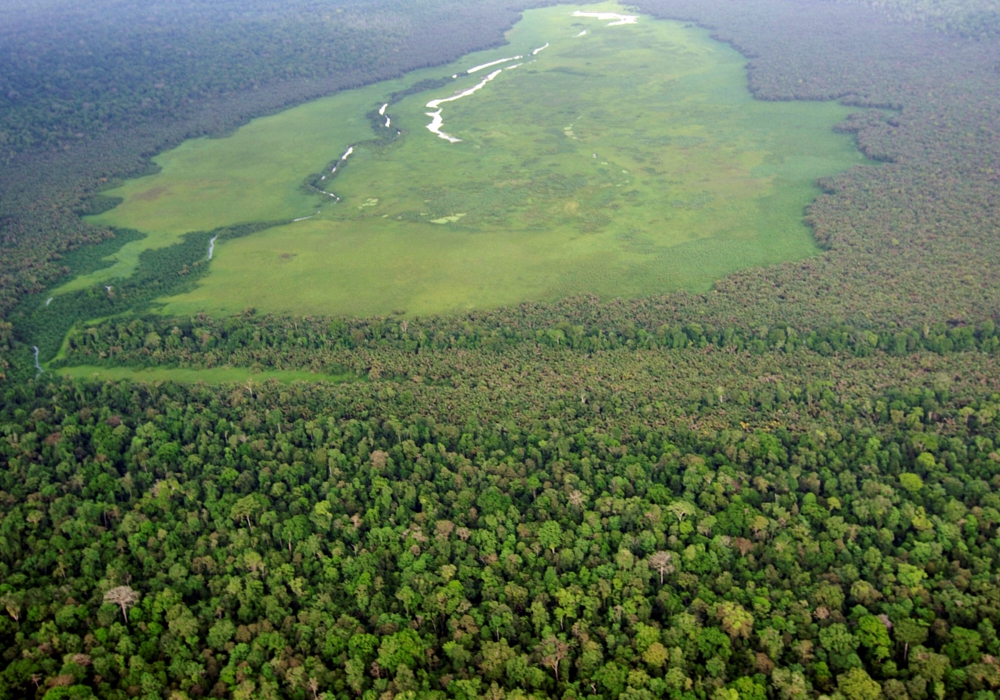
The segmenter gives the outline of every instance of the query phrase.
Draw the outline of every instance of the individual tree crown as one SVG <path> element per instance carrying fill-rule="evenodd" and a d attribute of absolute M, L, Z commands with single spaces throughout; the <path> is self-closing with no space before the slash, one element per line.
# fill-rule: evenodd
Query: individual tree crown
<path fill-rule="evenodd" d="M 127 609 L 135 605 L 140 598 L 140 594 L 128 585 L 115 587 L 104 594 L 104 601 L 108 603 L 113 603 L 120 606 L 126 623 L 128 622 Z"/>

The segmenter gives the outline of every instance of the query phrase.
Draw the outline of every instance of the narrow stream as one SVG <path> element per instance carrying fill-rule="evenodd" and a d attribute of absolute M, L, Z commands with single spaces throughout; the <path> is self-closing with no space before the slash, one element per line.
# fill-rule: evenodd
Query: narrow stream
<path fill-rule="evenodd" d="M 207 260 L 211 260 L 213 256 L 215 243 L 218 237 L 217 233 L 210 241 L 207 258 Z"/>
<path fill-rule="evenodd" d="M 39 363 L 39 349 L 37 346 L 33 346 L 34 359 L 34 363 L 37 370 L 36 378 L 45 372 Z"/>
<path fill-rule="evenodd" d="M 467 74 L 472 74 L 481 70 L 503 63 L 515 60 L 520 60 L 523 56 L 520 55 L 512 57 L 499 59 L 494 61 L 476 66 L 467 70 Z"/>

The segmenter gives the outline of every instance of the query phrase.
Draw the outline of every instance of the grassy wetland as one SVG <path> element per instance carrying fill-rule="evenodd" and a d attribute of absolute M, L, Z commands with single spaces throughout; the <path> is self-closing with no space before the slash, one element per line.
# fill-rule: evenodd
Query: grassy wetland
<path fill-rule="evenodd" d="M 746 87 L 745 58 L 694 26 L 633 15 L 616 4 L 533 9 L 508 33 L 508 46 L 471 55 L 449 66 L 422 70 L 400 79 L 342 93 L 252 122 L 227 138 L 193 140 L 155 159 L 161 171 L 108 192 L 124 203 L 94 218 L 99 223 L 139 230 L 148 236 L 123 247 L 114 264 L 61 288 L 65 292 L 130 274 L 144 249 L 172 245 L 185 233 L 256 221 L 290 222 L 249 236 L 217 242 L 209 271 L 195 288 L 164 300 L 165 313 L 227 315 L 250 305 L 269 312 L 348 315 L 445 313 L 588 293 L 632 298 L 679 289 L 701 291 L 732 270 L 804 258 L 818 252 L 802 210 L 818 193 L 815 180 L 866 162 L 850 136 L 831 130 L 854 109 L 834 103 L 755 102 Z"/>

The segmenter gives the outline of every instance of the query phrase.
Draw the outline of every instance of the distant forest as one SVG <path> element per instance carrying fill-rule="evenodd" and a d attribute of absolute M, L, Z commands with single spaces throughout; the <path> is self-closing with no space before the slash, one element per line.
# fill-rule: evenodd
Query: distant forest
<path fill-rule="evenodd" d="M 746 700 L 996 700 L 1000 685 L 1000 80 L 995 4 L 985 1 L 635 0 L 641 12 L 699 23 L 746 55 L 750 91 L 760 100 L 833 99 L 870 109 L 840 124 L 878 164 L 821 181 L 823 193 L 804 214 L 824 252 L 807 260 L 732 274 L 706 293 L 633 300 L 581 298 L 438 318 L 290 318 L 246 312 L 227 319 L 149 315 L 154 296 L 197 279 L 206 231 L 145 258 L 114 298 L 98 287 L 68 297 L 43 318 L 44 292 L 139 234 L 90 227 L 78 215 L 110 205 L 99 190 L 147 168 L 149 156 L 192 135 L 225 134 L 248 119 L 331 91 L 391 76 L 499 43 L 524 2 L 108 2 L 0 2 L 0 151 L 0 698 L 327 698 L 506 698 Z M 151 384 L 60 379 L 54 371 L 69 366 L 292 369 L 355 378 L 343 383 Z M 66 339 L 62 359 L 39 375 L 30 346 L 53 355 Z"/>
<path fill-rule="evenodd" d="M 859 2 L 896 20 L 922 23 L 939 30 L 964 36 L 985 39 L 1000 36 L 1000 4 L 994 0 L 842 0 L 846 2 Z"/>
<path fill-rule="evenodd" d="M 6 158 L 25 150 L 50 147 L 60 148 L 102 133 L 187 117 L 207 100 L 241 91 L 266 89 L 281 82 L 336 78 L 345 86 L 435 63 L 497 41 L 497 33 L 515 17 L 503 3 L 475 2 L 406 2 L 339 0 L 291 0 L 287 2 L 182 1 L 118 2 L 96 11 L 92 2 L 76 0 L 68 3 L 34 3 L 6 8 L 0 57 L 0 148 Z M 450 36 L 442 43 L 439 28 L 447 28 Z M 492 25 L 493 32 L 472 32 Z"/>

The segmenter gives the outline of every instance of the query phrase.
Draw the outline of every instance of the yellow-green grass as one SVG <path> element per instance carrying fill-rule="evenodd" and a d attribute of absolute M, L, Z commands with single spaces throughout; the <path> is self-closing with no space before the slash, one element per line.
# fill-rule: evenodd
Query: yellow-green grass
<path fill-rule="evenodd" d="M 299 381 L 312 382 L 328 382 L 339 383 L 358 379 L 353 375 L 342 375 L 334 376 L 314 373 L 306 371 L 286 370 L 253 371 L 248 368 L 231 367 L 204 369 L 176 368 L 150 368 L 138 369 L 123 367 L 106 367 L 83 365 L 61 368 L 55 371 L 59 375 L 75 378 L 104 381 L 130 380 L 137 382 L 152 382 L 169 381 L 179 383 L 194 383 L 203 382 L 207 384 L 248 383 L 261 383 L 271 380 L 287 383 Z"/>
<path fill-rule="evenodd" d="M 211 271 L 194 291 L 167 300 L 163 312 L 228 314 L 251 305 L 266 311 L 301 314 L 382 314 L 401 309 L 410 314 L 452 312 L 590 292 L 605 296 L 643 296 L 677 289 L 704 290 L 730 271 L 806 257 L 818 251 L 802 219 L 803 207 L 817 194 L 816 179 L 865 162 L 850 137 L 830 128 L 853 110 L 835 103 L 757 102 L 747 91 L 743 57 L 696 27 L 642 17 L 633 25 L 609 26 L 607 21 L 572 16 L 573 10 L 626 12 L 615 3 L 583 7 L 561 6 L 530 11 L 508 34 L 508 47 L 469 56 L 449 67 L 423 70 L 399 80 L 341 94 L 250 123 L 228 139 L 194 141 L 158 158 L 164 172 L 131 183 L 111 194 L 125 197 L 125 203 L 97 218 L 102 222 L 151 232 L 135 246 L 164 245 L 181 233 L 246 221 L 288 219 L 314 214 L 319 198 L 302 192 L 302 180 L 355 144 L 350 160 L 322 184 L 343 199 L 309 219 L 217 245 Z M 387 113 L 403 135 L 391 146 L 372 144 L 372 128 L 364 114 L 388 100 L 388 95 L 419 80 L 455 73 L 460 77 L 446 87 L 410 96 L 390 106 Z M 445 132 L 463 140 L 452 144 L 428 132 L 427 102 L 472 87 L 495 69 L 464 75 L 465 68 L 516 54 L 524 55 L 473 95 L 442 105 Z M 126 272 L 132 251 L 125 251 L 120 264 L 98 273 L 105 276 Z M 551 45 L 534 57 L 530 51 L 546 43 Z"/>

